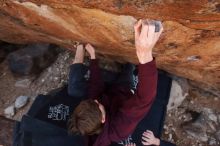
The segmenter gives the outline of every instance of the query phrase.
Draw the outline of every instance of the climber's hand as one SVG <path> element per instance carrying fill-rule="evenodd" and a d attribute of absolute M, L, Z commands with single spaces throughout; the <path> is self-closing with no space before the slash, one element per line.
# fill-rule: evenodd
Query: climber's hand
<path fill-rule="evenodd" d="M 95 51 L 94 47 L 90 44 L 86 44 L 86 47 L 85 45 L 86 50 L 89 54 L 91 58 L 92 59 L 96 59 L 95 52 Z"/>
<path fill-rule="evenodd" d="M 162 24 L 160 22 L 160 30 L 159 32 L 155 32 L 155 21 L 145 20 L 140 20 L 134 25 L 135 35 L 135 39 L 136 53 L 140 63 L 143 64 L 144 64 L 153 60 L 152 51 L 152 50 L 159 38 L 163 30 Z"/>
<path fill-rule="evenodd" d="M 153 132 L 149 130 L 148 130 L 142 134 L 142 143 L 144 146 L 153 145 L 159 146 L 160 144 L 160 140 L 154 136 Z"/>

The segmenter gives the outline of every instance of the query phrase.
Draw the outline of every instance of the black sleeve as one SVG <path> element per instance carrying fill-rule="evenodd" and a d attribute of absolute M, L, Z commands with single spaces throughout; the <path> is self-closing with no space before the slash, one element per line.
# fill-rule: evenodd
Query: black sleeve
<path fill-rule="evenodd" d="M 162 140 L 160 142 L 160 146 L 177 146 L 175 144 Z"/>
<path fill-rule="evenodd" d="M 32 117 L 36 118 L 36 117 L 40 112 L 40 110 L 50 102 L 51 98 L 49 95 L 38 95 L 35 99 L 29 110 L 27 114 L 28 115 Z"/>
<path fill-rule="evenodd" d="M 87 85 L 87 83 L 84 77 L 85 73 L 86 75 L 87 70 L 85 66 L 81 63 L 76 63 L 78 64 L 72 64 L 70 67 L 69 77 L 68 84 L 68 93 L 70 96 L 77 97 L 81 97 L 85 96 Z"/>

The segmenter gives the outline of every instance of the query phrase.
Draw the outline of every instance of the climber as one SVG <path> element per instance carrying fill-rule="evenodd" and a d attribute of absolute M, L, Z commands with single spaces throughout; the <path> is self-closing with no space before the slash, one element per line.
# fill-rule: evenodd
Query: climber
<path fill-rule="evenodd" d="M 156 64 L 154 59 L 152 55 L 152 50 L 154 46 L 158 40 L 163 30 L 162 23 L 159 24 L 160 30 L 155 29 L 155 21 L 144 20 L 140 20 L 134 25 L 135 35 L 135 41 L 136 51 L 137 57 L 139 61 L 138 70 L 138 76 L 139 80 L 136 92 L 132 92 L 127 84 L 122 85 L 114 84 L 111 88 L 105 89 L 103 80 L 101 78 L 101 73 L 98 66 L 98 61 L 95 55 L 95 49 L 91 45 L 87 45 L 87 51 L 89 52 L 91 60 L 90 65 L 90 69 L 91 73 L 89 81 L 88 90 L 88 95 L 89 99 L 83 101 L 77 106 L 69 120 L 69 131 L 72 133 L 79 133 L 83 135 L 95 135 L 94 146 L 107 146 L 111 144 L 111 142 L 118 142 L 123 139 L 127 138 L 132 132 L 140 121 L 148 112 L 154 100 L 156 94 L 157 84 L 157 73 Z"/>
<path fill-rule="evenodd" d="M 133 76 L 137 76 L 137 70 L 133 73 L 134 66 L 128 63 L 124 65 L 120 73 L 112 73 L 102 70 L 102 78 L 104 82 L 101 80 L 100 71 L 97 65 L 95 50 L 90 44 L 86 44 L 85 49 L 83 45 L 78 45 L 76 51 L 75 57 L 70 69 L 68 84 L 58 89 L 53 90 L 46 95 L 38 95 L 27 114 L 23 116 L 22 121 L 17 123 L 14 133 L 13 145 L 31 145 L 30 142 L 34 145 L 48 145 L 59 146 L 63 144 L 66 146 L 78 145 L 76 146 L 106 145 L 117 146 L 121 145 L 125 146 L 142 145 L 141 141 L 142 135 L 147 129 L 153 131 L 155 135 L 159 138 L 161 137 L 162 129 L 171 86 L 171 79 L 165 74 L 159 71 L 157 84 L 157 72 L 152 55 L 152 49 L 159 37 L 162 31 L 162 25 L 153 21 L 139 20 L 135 26 L 135 40 L 137 56 L 140 62 L 138 69 L 139 83 L 134 83 Z M 84 60 L 85 50 L 90 54 L 91 61 L 90 66 L 91 75 L 89 79 L 87 72 L 88 68 L 84 64 Z M 162 146 L 175 146 L 170 143 L 162 140 L 154 139 L 151 134 L 152 141 L 159 143 Z M 70 132 L 77 132 L 86 135 L 91 135 L 93 136 L 71 135 L 67 133 L 68 127 Z M 158 90 L 156 98 L 154 98 L 156 91 L 156 85 Z M 77 118 L 84 118 L 82 122 Z M 39 137 L 42 133 L 46 134 L 42 137 Z M 143 142 L 149 142 L 146 138 Z M 87 83 L 88 77 L 90 84 Z"/>

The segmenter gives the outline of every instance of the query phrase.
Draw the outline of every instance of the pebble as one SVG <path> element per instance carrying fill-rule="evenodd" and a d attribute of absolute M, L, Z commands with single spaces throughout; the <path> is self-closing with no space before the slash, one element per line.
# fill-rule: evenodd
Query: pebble
<path fill-rule="evenodd" d="M 208 132 L 212 132 L 217 130 L 216 129 L 213 123 L 214 122 L 210 122 L 206 123 L 208 124 L 210 128 L 207 129 Z"/>
<path fill-rule="evenodd" d="M 15 109 L 14 105 L 12 105 L 8 107 L 4 110 L 4 114 L 5 114 L 7 118 L 13 117 L 15 114 Z"/>
<path fill-rule="evenodd" d="M 30 86 L 31 82 L 31 80 L 29 79 L 22 79 L 24 80 L 20 80 L 16 81 L 15 86 L 15 87 L 28 88 Z"/>
<path fill-rule="evenodd" d="M 194 101 L 191 100 L 190 103 L 193 104 L 194 104 Z"/>
<path fill-rule="evenodd" d="M 50 66 L 48 69 L 48 72 L 52 72 L 52 68 Z"/>
<path fill-rule="evenodd" d="M 167 131 L 165 131 L 165 134 L 168 135 L 170 133 Z"/>
<path fill-rule="evenodd" d="M 25 96 L 21 96 L 17 97 L 17 98 L 15 102 L 15 108 L 19 109 L 20 108 L 26 105 L 28 101 L 29 97 Z"/>

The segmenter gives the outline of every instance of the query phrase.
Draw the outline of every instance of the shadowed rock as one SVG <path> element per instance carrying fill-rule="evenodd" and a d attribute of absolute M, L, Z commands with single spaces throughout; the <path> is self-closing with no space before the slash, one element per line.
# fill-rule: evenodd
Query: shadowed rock
<path fill-rule="evenodd" d="M 3 60 L 4 62 L 4 60 L 7 56 L 8 54 L 14 51 L 15 51 L 21 47 L 23 46 L 21 45 L 15 45 L 4 42 L 0 42 L 0 64 Z"/>
<path fill-rule="evenodd" d="M 9 67 L 12 72 L 19 75 L 24 75 L 37 74 L 47 67 L 57 58 L 58 52 L 55 46 L 54 45 L 44 44 L 31 44 L 24 48 L 9 54 L 8 59 Z"/>

